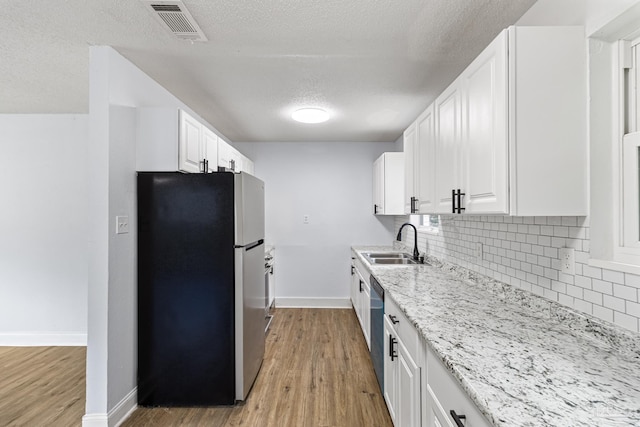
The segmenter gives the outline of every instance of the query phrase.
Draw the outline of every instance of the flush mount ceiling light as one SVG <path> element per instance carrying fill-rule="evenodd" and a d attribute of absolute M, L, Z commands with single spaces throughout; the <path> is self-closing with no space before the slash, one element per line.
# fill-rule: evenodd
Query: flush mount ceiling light
<path fill-rule="evenodd" d="M 303 123 L 307 123 L 312 124 L 326 122 L 329 118 L 329 113 L 323 109 L 315 108 L 303 108 L 297 110 L 292 113 L 293 120 Z"/>

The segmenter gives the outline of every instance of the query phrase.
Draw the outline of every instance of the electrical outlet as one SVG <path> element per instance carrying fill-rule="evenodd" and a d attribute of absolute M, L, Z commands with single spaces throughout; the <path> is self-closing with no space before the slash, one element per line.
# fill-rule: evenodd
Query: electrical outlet
<path fill-rule="evenodd" d="M 573 248 L 560 248 L 558 252 L 561 265 L 560 272 L 573 275 L 575 274 L 575 257 Z"/>
<path fill-rule="evenodd" d="M 309 215 L 303 215 L 303 224 L 309 224 L 310 219 Z"/>
<path fill-rule="evenodd" d="M 116 234 L 125 234 L 129 232 L 129 225 L 128 216 L 116 216 Z"/>
<path fill-rule="evenodd" d="M 483 246 L 481 242 L 476 242 L 475 251 L 475 256 L 476 260 L 481 261 L 483 258 Z"/>

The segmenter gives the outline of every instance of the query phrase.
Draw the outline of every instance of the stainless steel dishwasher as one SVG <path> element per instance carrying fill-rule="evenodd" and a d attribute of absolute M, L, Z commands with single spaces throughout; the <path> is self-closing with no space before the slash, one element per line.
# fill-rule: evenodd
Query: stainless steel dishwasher
<path fill-rule="evenodd" d="M 371 292 L 370 293 L 370 340 L 371 344 L 370 347 L 371 357 L 378 382 L 382 392 L 384 393 L 384 302 L 384 290 L 374 276 L 370 275 Z"/>

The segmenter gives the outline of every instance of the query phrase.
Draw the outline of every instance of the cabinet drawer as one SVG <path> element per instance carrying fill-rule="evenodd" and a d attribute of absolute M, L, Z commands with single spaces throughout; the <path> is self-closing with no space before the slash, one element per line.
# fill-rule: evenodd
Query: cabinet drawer
<path fill-rule="evenodd" d="M 384 306 L 385 316 L 393 325 L 394 330 L 397 332 L 399 338 L 403 343 L 409 353 L 414 360 L 418 360 L 420 342 L 417 330 L 391 298 L 386 296 Z"/>
<path fill-rule="evenodd" d="M 435 417 L 441 425 L 456 426 L 449 411 L 454 410 L 457 415 L 463 415 L 467 418 L 464 423 L 465 427 L 490 427 L 489 423 L 445 366 L 438 356 L 427 346 L 427 419 Z M 446 422 L 443 420 L 446 416 Z"/>

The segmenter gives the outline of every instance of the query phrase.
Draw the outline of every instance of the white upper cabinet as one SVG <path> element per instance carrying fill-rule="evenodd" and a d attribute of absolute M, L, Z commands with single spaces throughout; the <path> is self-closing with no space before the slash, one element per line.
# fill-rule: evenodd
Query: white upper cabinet
<path fill-rule="evenodd" d="M 417 153 L 415 154 L 414 173 L 418 177 L 414 180 L 416 187 L 417 201 L 415 204 L 419 213 L 426 213 L 433 212 L 436 204 L 435 195 L 435 168 L 431 166 L 434 164 L 435 154 L 435 122 L 433 106 L 430 106 L 418 119 L 416 123 L 417 129 Z M 423 165 L 430 165 L 429 167 L 420 167 Z"/>
<path fill-rule="evenodd" d="M 373 179 L 373 197 L 374 205 L 373 210 L 374 214 L 383 215 L 400 215 L 404 214 L 404 169 L 405 165 L 404 161 L 405 157 L 403 153 L 399 152 L 384 153 L 374 162 Z"/>
<path fill-rule="evenodd" d="M 421 167 L 435 167 L 436 206 L 435 213 L 452 213 L 452 190 L 460 187 L 462 170 L 461 151 L 461 101 L 459 80 L 456 80 L 438 97 L 434 104 L 436 140 L 435 151 L 435 164 L 421 165 Z"/>
<path fill-rule="evenodd" d="M 241 154 L 240 166 L 241 166 L 240 170 L 249 174 L 254 175 L 254 164 L 252 160 L 251 160 L 247 157 Z"/>
<path fill-rule="evenodd" d="M 404 131 L 403 138 L 405 161 L 405 166 L 404 201 L 404 214 L 417 213 L 417 207 L 415 201 L 417 199 L 416 186 L 415 166 L 416 162 L 417 142 L 416 123 L 414 122 Z"/>
<path fill-rule="evenodd" d="M 253 164 L 247 157 L 242 161 L 243 156 L 202 123 L 184 111 L 172 108 L 141 107 L 137 109 L 136 162 L 136 171 L 178 171 L 194 173 L 211 172 L 217 172 L 221 150 L 228 160 L 225 167 L 230 167 L 229 160 L 233 160 L 236 172 L 240 170 L 241 162 L 252 174 Z"/>
<path fill-rule="evenodd" d="M 217 171 L 218 143 L 218 136 L 207 128 L 203 126 L 203 146 L 205 150 L 203 157 L 207 160 L 206 164 L 208 173 Z"/>
<path fill-rule="evenodd" d="M 183 111 L 180 111 L 179 116 L 180 123 L 179 127 L 180 131 L 179 142 L 179 171 L 195 173 L 203 172 L 206 148 L 204 142 L 204 128 L 200 122 Z"/>
<path fill-rule="evenodd" d="M 419 213 L 448 213 L 507 214 L 521 216 L 579 216 L 587 214 L 586 63 L 586 45 L 583 27 L 510 27 L 498 36 L 405 132 L 405 152 L 418 157 L 418 163 L 405 161 L 410 170 L 405 170 L 408 186 L 406 196 L 418 198 Z M 429 121 L 420 126 L 420 118 L 427 117 L 433 108 L 433 152 L 420 136 L 422 132 L 428 135 Z M 419 176 L 417 185 L 415 175 L 434 172 L 435 203 L 429 203 L 427 176 Z M 411 204 L 408 198 L 405 203 L 408 208 Z"/>
<path fill-rule="evenodd" d="M 232 146 L 221 139 L 218 139 L 218 166 L 230 169 L 235 172 L 241 171 L 242 163 L 242 155 Z"/>
<path fill-rule="evenodd" d="M 503 31 L 472 63 L 461 76 L 460 81 L 462 97 L 462 145 L 463 151 L 462 170 L 466 175 L 460 185 L 465 193 L 464 206 L 466 213 L 480 212 L 485 213 L 508 213 L 508 156 L 507 91 L 507 32 Z"/>
<path fill-rule="evenodd" d="M 435 195 L 435 171 L 434 167 L 435 151 L 435 126 L 433 106 L 430 106 L 404 133 L 405 176 L 404 209 L 404 214 L 433 212 L 436 204 Z"/>

